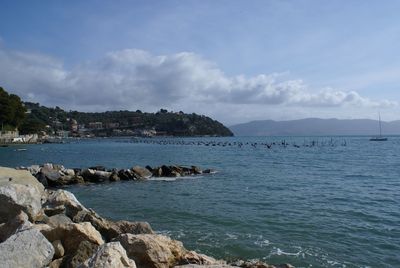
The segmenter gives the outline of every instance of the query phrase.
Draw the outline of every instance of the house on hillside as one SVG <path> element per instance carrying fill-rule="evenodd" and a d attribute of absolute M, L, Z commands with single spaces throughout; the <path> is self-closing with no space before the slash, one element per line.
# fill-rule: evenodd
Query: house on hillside
<path fill-rule="evenodd" d="M 8 131 L 2 131 L 1 129 L 0 134 L 0 143 L 9 143 L 13 142 L 14 139 L 19 137 L 19 133 L 18 130 Z"/>
<path fill-rule="evenodd" d="M 88 124 L 88 128 L 91 129 L 102 129 L 103 127 L 103 126 L 102 122 L 91 122 Z"/>

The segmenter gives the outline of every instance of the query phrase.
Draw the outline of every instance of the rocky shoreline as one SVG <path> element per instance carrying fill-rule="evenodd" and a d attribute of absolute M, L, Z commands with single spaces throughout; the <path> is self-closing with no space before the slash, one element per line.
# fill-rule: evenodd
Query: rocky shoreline
<path fill-rule="evenodd" d="M 27 170 L 41 182 L 46 187 L 60 187 L 68 185 L 92 183 L 100 183 L 122 181 L 132 181 L 147 180 L 153 178 L 174 178 L 214 173 L 215 171 L 211 169 L 207 169 L 203 170 L 196 166 L 190 166 L 190 167 L 174 165 L 164 165 L 153 168 L 149 166 L 143 167 L 139 166 L 135 166 L 129 169 L 108 169 L 103 166 L 97 166 L 86 168 L 65 168 L 63 165 L 48 163 L 41 165 L 34 165 L 27 167 L 19 167 L 20 170 Z"/>
<path fill-rule="evenodd" d="M 146 267 L 153 268 L 184 267 L 189 268 L 200 267 L 239 267 L 254 268 L 293 267 L 288 264 L 273 266 L 257 261 L 238 261 L 229 264 L 223 260 L 217 260 L 211 257 L 186 249 L 180 241 L 174 240 L 169 237 L 155 233 L 147 222 L 113 221 L 103 218 L 94 211 L 83 206 L 72 193 L 62 189 L 50 189 L 46 186 L 57 187 L 77 183 L 115 181 L 116 175 L 122 180 L 128 177 L 118 175 L 129 173 L 129 179 L 136 180 L 165 175 L 176 176 L 201 174 L 200 169 L 192 167 L 185 170 L 182 166 L 179 173 L 175 168 L 164 166 L 155 169 L 141 168 L 133 168 L 128 170 L 108 171 L 100 167 L 81 170 L 69 170 L 57 165 L 46 164 L 42 166 L 33 166 L 24 170 L 0 167 L 0 263 L 2 267 L 78 267 L 82 268 L 97 267 Z M 55 171 L 60 175 L 56 180 Z"/>

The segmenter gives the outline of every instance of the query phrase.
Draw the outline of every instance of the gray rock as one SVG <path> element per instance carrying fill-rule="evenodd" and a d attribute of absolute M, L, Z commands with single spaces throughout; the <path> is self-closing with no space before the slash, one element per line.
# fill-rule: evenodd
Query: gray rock
<path fill-rule="evenodd" d="M 65 224 L 73 223 L 71 219 L 65 215 L 63 214 L 59 214 L 48 217 L 47 221 L 46 222 L 44 222 L 50 226 L 54 227 Z"/>
<path fill-rule="evenodd" d="M 159 268 L 167 268 L 172 267 L 180 262 L 187 251 L 184 248 L 181 242 L 173 240 L 166 236 L 151 234 L 142 234 L 138 235 L 128 234 L 122 234 L 114 240 L 120 242 L 125 249 L 129 258 L 134 260 L 138 267 Z"/>
<path fill-rule="evenodd" d="M 100 245 L 104 243 L 101 234 L 88 222 L 78 223 L 80 224 L 73 223 L 71 224 L 59 225 L 56 227 L 52 227 L 48 225 L 44 225 L 40 227 L 42 234 L 51 242 L 58 240 L 60 240 L 65 250 L 65 254 L 67 255 L 75 252 L 80 243 L 84 240 L 96 245 Z"/>
<path fill-rule="evenodd" d="M 28 167 L 27 166 L 27 170 L 34 176 L 40 171 L 40 166 L 38 165 L 32 165 Z"/>
<path fill-rule="evenodd" d="M 49 184 L 52 183 L 56 183 L 61 177 L 61 175 L 59 171 L 58 170 L 47 167 L 42 167 L 39 173 L 43 174 L 44 177 L 48 180 Z"/>
<path fill-rule="evenodd" d="M 61 210 L 63 206 L 65 209 L 65 213 L 69 218 L 73 219 L 74 216 L 80 211 L 88 211 L 76 198 L 73 194 L 67 191 L 62 190 L 58 189 L 60 190 L 54 191 L 47 190 L 47 191 L 49 195 L 45 204 L 44 205 L 44 210 L 46 214 L 47 215 L 48 215 L 46 211 L 53 209 Z"/>
<path fill-rule="evenodd" d="M 71 176 L 75 176 L 75 172 L 74 169 L 65 169 L 61 171 L 66 175 Z"/>
<path fill-rule="evenodd" d="M 43 192 L 41 192 L 35 187 L 31 185 L 27 184 L 26 185 L 9 183 L 8 185 L 4 185 L 0 186 L 0 222 L 5 222 L 14 217 L 21 211 L 24 211 L 28 215 L 29 219 L 34 220 L 35 216 L 38 214 L 41 209 Z"/>
<path fill-rule="evenodd" d="M 113 171 L 109 179 L 112 183 L 113 182 L 120 181 L 120 177 L 118 176 L 118 172 L 114 171 Z"/>
<path fill-rule="evenodd" d="M 54 254 L 54 249 L 51 243 L 36 229 L 30 229 L 18 233 L 10 237 L 4 242 L 0 244 L 0 265 L 4 268 L 25 268 L 46 267 L 51 261 Z"/>
<path fill-rule="evenodd" d="M 121 169 L 118 173 L 119 178 L 122 180 L 134 180 L 135 178 L 133 172 L 129 169 Z"/>
<path fill-rule="evenodd" d="M 7 222 L 0 225 L 0 243 L 6 240 L 11 236 L 19 232 L 30 228 L 32 225 L 28 220 L 28 216 L 22 211 L 17 215 L 15 217 L 11 219 Z"/>
<path fill-rule="evenodd" d="M 129 259 L 124 248 L 123 248 L 119 242 L 113 242 L 105 244 L 101 245 L 97 252 L 81 266 L 78 267 L 82 268 L 136 268 L 136 264 L 133 260 Z"/>
<path fill-rule="evenodd" d="M 127 233 L 134 234 L 154 234 L 153 230 L 148 222 L 138 222 L 122 221 L 118 221 L 112 224 L 118 230 L 119 234 Z"/>
<path fill-rule="evenodd" d="M 29 185 L 37 189 L 39 193 L 40 192 L 43 193 L 44 189 L 43 185 L 37 181 L 38 180 L 27 171 L 25 170 L 18 170 L 11 168 L 4 167 L 0 167 L 0 187 L 5 185 L 14 184 Z"/>
<path fill-rule="evenodd" d="M 138 166 L 136 166 L 132 168 L 132 172 L 133 172 L 135 177 L 138 179 L 149 179 L 152 175 L 152 174 L 148 169 Z"/>
<path fill-rule="evenodd" d="M 59 214 L 64 214 L 66 210 L 65 206 L 64 205 L 52 206 L 47 205 L 43 210 L 44 210 L 45 215 L 50 216 L 48 217 Z"/>
<path fill-rule="evenodd" d="M 100 170 L 90 169 L 84 169 L 86 170 L 82 170 L 81 175 L 84 179 L 86 181 L 97 183 L 102 182 L 108 181 L 112 173 L 110 172 Z"/>
<path fill-rule="evenodd" d="M 77 214 L 74 218 L 74 222 L 89 222 L 99 231 L 106 241 L 110 241 L 114 238 L 121 234 L 125 233 L 138 234 L 150 234 L 154 233 L 150 225 L 146 222 L 135 222 L 123 221 L 113 222 L 101 217 L 94 211 L 89 209 L 89 211 L 82 211 Z"/>

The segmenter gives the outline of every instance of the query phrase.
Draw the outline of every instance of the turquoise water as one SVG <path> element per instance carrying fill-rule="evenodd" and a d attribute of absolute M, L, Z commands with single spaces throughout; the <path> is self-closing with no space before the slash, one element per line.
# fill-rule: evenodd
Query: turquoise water
<path fill-rule="evenodd" d="M 132 143 L 125 139 L 115 140 L 106 139 L 75 142 L 67 144 L 52 144 L 21 146 L 27 151 L 16 151 L 16 147 L 0 148 L 0 165 L 13 167 L 48 162 L 61 163 L 68 167 L 85 167 L 95 165 L 124 168 L 136 165 L 184 164 L 217 169 L 216 174 L 169 181 L 128 182 L 85 186 L 74 186 L 69 188 L 83 204 L 94 209 L 102 215 L 113 219 L 142 220 L 148 221 L 156 231 L 167 234 L 184 242 L 186 247 L 218 257 L 228 258 L 258 258 L 274 264 L 287 262 L 299 267 L 400 267 L 400 137 L 392 137 L 386 142 L 369 142 L 367 137 L 333 137 L 334 147 L 328 137 L 308 138 L 301 137 L 249 138 L 232 138 L 172 139 L 169 145 L 138 143 Z M 200 141 L 243 142 L 244 146 L 213 146 L 179 145 L 176 141 Z M 260 143 L 284 140 L 291 145 L 285 147 L 276 145 L 269 149 Z M 311 144 L 311 140 L 318 140 L 318 146 L 304 148 L 303 144 Z M 246 145 L 245 142 L 258 142 L 257 146 Z M 293 147 L 293 143 L 298 144 L 300 148 Z"/>

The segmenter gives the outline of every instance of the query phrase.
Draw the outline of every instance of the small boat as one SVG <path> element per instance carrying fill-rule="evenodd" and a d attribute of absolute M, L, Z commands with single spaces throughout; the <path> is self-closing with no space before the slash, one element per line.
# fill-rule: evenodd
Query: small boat
<path fill-rule="evenodd" d="M 380 131 L 379 136 L 377 136 L 370 138 L 370 141 L 385 141 L 389 140 L 387 138 L 382 136 L 381 118 L 380 113 L 379 114 L 379 129 Z"/>
<path fill-rule="evenodd" d="M 27 149 L 23 148 L 18 148 L 20 149 L 16 149 L 16 151 L 27 151 Z"/>

